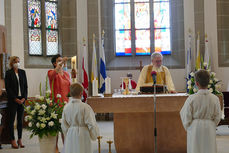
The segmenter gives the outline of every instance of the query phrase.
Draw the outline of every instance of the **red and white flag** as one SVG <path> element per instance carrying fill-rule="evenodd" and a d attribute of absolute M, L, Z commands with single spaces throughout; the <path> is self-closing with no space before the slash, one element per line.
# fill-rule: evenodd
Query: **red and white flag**
<path fill-rule="evenodd" d="M 85 103 L 87 98 L 88 92 L 89 81 L 88 76 L 88 56 L 85 42 L 83 45 L 82 63 L 82 84 L 84 88 L 83 97 L 84 97 L 84 101 Z"/>

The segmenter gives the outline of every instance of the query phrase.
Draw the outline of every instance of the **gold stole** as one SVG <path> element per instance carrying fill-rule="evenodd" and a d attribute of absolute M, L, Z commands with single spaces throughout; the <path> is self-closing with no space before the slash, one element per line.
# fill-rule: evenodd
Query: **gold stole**
<path fill-rule="evenodd" d="M 162 66 L 162 72 L 157 72 L 156 80 L 156 84 L 162 85 L 166 85 L 165 74 L 164 68 Z M 149 67 L 148 65 L 147 76 L 146 74 L 146 79 L 145 83 L 153 83 L 153 80 L 151 74 L 153 66 L 151 64 Z"/>

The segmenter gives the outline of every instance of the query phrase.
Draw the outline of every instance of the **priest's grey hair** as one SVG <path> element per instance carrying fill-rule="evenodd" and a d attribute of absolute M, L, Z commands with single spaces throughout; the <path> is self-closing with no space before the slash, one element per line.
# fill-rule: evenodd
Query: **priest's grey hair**
<path fill-rule="evenodd" d="M 163 55 L 159 52 L 155 52 L 151 54 L 151 59 L 152 61 L 155 57 L 160 56 L 163 58 Z"/>

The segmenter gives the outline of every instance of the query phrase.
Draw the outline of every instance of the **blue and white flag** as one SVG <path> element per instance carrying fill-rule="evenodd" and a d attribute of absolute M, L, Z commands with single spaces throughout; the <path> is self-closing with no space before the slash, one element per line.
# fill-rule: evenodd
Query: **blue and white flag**
<path fill-rule="evenodd" d="M 105 59 L 104 44 L 104 33 L 102 36 L 102 47 L 100 51 L 100 93 L 104 93 L 105 89 L 105 80 L 107 76 L 106 73 L 106 68 Z"/>

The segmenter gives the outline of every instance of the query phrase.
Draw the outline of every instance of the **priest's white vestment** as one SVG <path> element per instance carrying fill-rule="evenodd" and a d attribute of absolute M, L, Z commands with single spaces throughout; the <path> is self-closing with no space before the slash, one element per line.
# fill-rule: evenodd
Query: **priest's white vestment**
<path fill-rule="evenodd" d="M 192 95 L 189 96 L 180 112 L 181 119 L 184 127 L 187 132 L 187 153 L 217 153 L 216 142 L 216 127 L 218 124 L 220 120 L 221 116 L 221 112 L 219 98 L 211 93 L 206 89 L 205 90 L 201 89 L 196 94 Z"/>
<path fill-rule="evenodd" d="M 84 103 L 79 99 L 76 99 L 70 98 L 69 102 L 64 108 L 62 116 L 61 126 L 65 137 L 64 152 L 65 153 L 93 153 L 92 147 L 91 140 L 96 140 L 99 135 L 99 129 L 96 122 L 95 115 L 92 109 L 88 104 Z"/>

